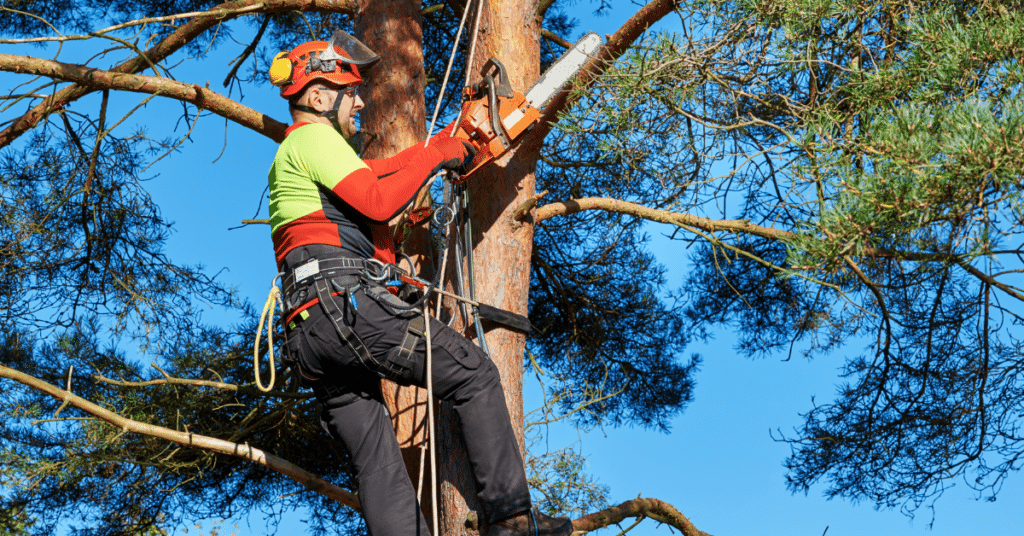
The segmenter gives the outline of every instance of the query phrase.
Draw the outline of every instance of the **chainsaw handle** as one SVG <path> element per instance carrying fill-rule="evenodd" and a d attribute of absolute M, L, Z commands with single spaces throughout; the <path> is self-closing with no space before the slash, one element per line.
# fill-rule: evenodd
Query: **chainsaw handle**
<path fill-rule="evenodd" d="M 500 116 L 500 106 L 498 100 L 498 93 L 499 89 L 495 85 L 493 79 L 490 75 L 485 75 L 484 79 L 488 92 L 488 111 L 491 128 L 495 134 L 500 140 L 505 150 L 509 148 L 511 143 Z M 493 58 L 488 63 L 492 61 L 498 62 Z M 506 98 L 511 98 L 513 94 Z"/>
<path fill-rule="evenodd" d="M 513 98 L 515 93 L 510 83 L 506 69 L 502 62 L 495 57 L 490 57 L 481 69 L 481 75 L 486 82 L 489 79 L 489 87 L 494 86 L 494 94 L 500 97 L 507 98 Z M 491 102 L 497 102 L 492 96 Z M 495 80 L 497 84 L 495 87 Z"/>

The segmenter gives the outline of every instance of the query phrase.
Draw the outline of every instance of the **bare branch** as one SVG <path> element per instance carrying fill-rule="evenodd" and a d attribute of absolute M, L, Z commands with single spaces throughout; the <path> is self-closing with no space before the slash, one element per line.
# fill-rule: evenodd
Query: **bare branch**
<path fill-rule="evenodd" d="M 649 517 L 659 522 L 667 524 L 680 530 L 684 536 L 711 536 L 697 528 L 673 506 L 661 500 L 652 498 L 637 498 L 595 513 L 589 514 L 573 521 L 575 535 L 579 536 L 620 522 L 629 517 Z"/>
<path fill-rule="evenodd" d="M 776 240 L 794 239 L 798 236 L 794 233 L 752 224 L 749 220 L 714 220 L 682 213 L 655 209 L 621 200 L 606 198 L 583 198 L 548 204 L 536 209 L 533 218 L 535 224 L 552 217 L 572 214 L 587 210 L 600 210 L 634 215 L 652 221 L 677 225 L 684 224 L 711 232 L 720 231 L 729 231 L 750 234 Z"/>
<path fill-rule="evenodd" d="M 236 0 L 213 7 L 179 28 L 165 39 L 141 55 L 120 64 L 109 71 L 120 73 L 137 73 L 166 58 L 199 35 L 213 27 L 226 21 L 246 14 L 257 13 L 269 14 L 295 10 L 302 11 L 316 11 L 354 14 L 359 9 L 355 0 Z M 7 146 L 21 135 L 33 128 L 48 115 L 87 94 L 98 89 L 75 84 L 55 93 L 16 120 L 7 128 L 0 132 L 0 147 Z M 261 10 L 250 10 L 251 6 L 262 6 Z"/>
<path fill-rule="evenodd" d="M 178 82 L 167 78 L 100 70 L 79 65 L 14 55 L 0 54 L 0 70 L 18 73 L 29 73 L 67 81 L 75 82 L 75 87 L 86 88 L 90 91 L 98 89 L 113 89 L 158 95 L 189 102 L 204 110 L 208 110 L 262 134 L 278 142 L 283 141 L 287 125 L 219 94 L 206 87 Z"/>
<path fill-rule="evenodd" d="M 710 232 L 722 231 L 753 235 L 774 240 L 784 241 L 796 239 L 799 235 L 792 232 L 756 225 L 747 220 L 718 220 L 665 210 L 659 210 L 617 199 L 603 198 L 583 198 L 573 200 L 551 203 L 535 209 L 532 222 L 537 223 L 553 217 L 573 214 L 586 210 L 601 210 L 633 215 L 651 221 L 695 228 Z M 923 262 L 945 262 L 957 264 L 967 272 L 978 279 L 999 289 L 1016 299 L 1024 301 L 1024 295 L 1017 288 L 998 281 L 993 277 L 972 266 L 964 256 L 955 254 L 911 252 L 872 247 L 861 247 L 858 257 L 873 258 L 884 258 Z"/>
<path fill-rule="evenodd" d="M 567 49 L 572 48 L 573 44 L 557 34 L 552 31 L 542 27 L 541 32 L 542 37 L 559 45 Z"/>
<path fill-rule="evenodd" d="M 307 399 L 313 397 L 311 393 L 280 391 L 272 391 L 265 393 L 254 388 L 223 382 L 172 377 L 168 376 L 162 380 L 158 379 L 141 381 L 133 381 L 115 380 L 95 373 L 92 378 L 97 381 L 121 387 L 146 387 L 162 385 L 180 385 L 198 387 L 206 387 L 256 396 L 269 396 L 281 398 Z"/>
<path fill-rule="evenodd" d="M 308 489 L 354 509 L 360 509 L 358 498 L 352 493 L 332 484 L 286 460 L 251 446 L 186 432 L 181 432 L 160 426 L 135 421 L 108 410 L 76 395 L 39 379 L 6 366 L 0 364 L 0 377 L 7 378 L 47 394 L 87 413 L 97 417 L 122 430 L 164 439 L 186 447 L 233 456 L 257 463 L 292 479 Z"/>
<path fill-rule="evenodd" d="M 234 65 L 224 81 L 222 86 L 227 87 L 232 79 L 235 78 L 238 70 L 246 59 L 254 52 L 266 29 L 269 25 L 270 20 L 270 16 L 264 16 L 263 21 L 255 37 L 248 47 L 244 50 L 240 56 L 233 61 Z"/>

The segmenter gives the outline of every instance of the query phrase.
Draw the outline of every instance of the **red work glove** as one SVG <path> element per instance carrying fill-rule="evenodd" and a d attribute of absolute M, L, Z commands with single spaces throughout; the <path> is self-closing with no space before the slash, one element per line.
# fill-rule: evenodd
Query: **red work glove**
<path fill-rule="evenodd" d="M 477 152 L 473 145 L 466 141 L 456 138 L 447 137 L 433 140 L 431 145 L 437 148 L 440 152 L 442 156 L 441 168 L 453 170 L 463 173 L 468 172 L 471 168 L 471 164 Z"/>

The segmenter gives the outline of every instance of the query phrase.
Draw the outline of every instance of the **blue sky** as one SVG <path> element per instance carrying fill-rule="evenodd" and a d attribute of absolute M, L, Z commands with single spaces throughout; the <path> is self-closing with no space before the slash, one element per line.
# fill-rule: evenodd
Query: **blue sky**
<path fill-rule="evenodd" d="M 913 519 L 893 510 L 876 510 L 873 505 L 823 499 L 823 484 L 804 494 L 793 495 L 786 490 L 782 463 L 790 448 L 771 439 L 771 430 L 789 432 L 801 423 L 799 414 L 812 408 L 812 396 L 821 401 L 831 400 L 840 381 L 837 370 L 844 364 L 843 352 L 810 361 L 798 358 L 783 362 L 782 357 L 752 360 L 737 355 L 728 332 L 721 332 L 714 342 L 686 350 L 703 354 L 705 362 L 697 376 L 696 400 L 673 421 L 670 434 L 633 428 L 599 429 L 582 435 L 572 426 L 552 426 L 551 448 L 576 445 L 588 460 L 589 472 L 609 488 L 612 505 L 638 496 L 659 498 L 675 506 L 699 528 L 715 536 L 740 535 L 860 536 L 864 535 L 1007 536 L 1018 534 L 1021 517 L 1017 505 L 1024 503 L 1024 482 L 1017 474 L 1006 483 L 996 502 L 979 501 L 963 482 L 938 500 L 931 529 L 932 511 L 921 508 Z M 154 183 L 154 191 L 168 189 L 167 214 L 179 224 L 172 242 L 174 259 L 200 261 L 212 269 L 229 268 L 226 278 L 239 284 L 244 295 L 261 304 L 274 271 L 268 229 L 262 225 L 226 232 L 243 218 L 252 217 L 276 145 L 231 124 L 228 128 L 228 145 L 218 163 L 211 163 L 222 149 L 220 140 L 197 143 L 187 149 L 188 166 L 194 170 L 183 185 L 166 177 Z M 685 249 L 663 237 L 672 229 L 651 225 L 652 249 L 669 269 L 668 285 L 679 286 L 687 270 Z M 245 103 L 281 120 L 286 119 L 284 106 L 268 87 L 260 94 L 250 89 Z M 635 9 L 629 5 L 604 17 L 587 19 L 576 30 L 610 33 Z M 667 527 L 648 519 L 630 532 L 633 536 L 675 534 Z M 259 517 L 237 524 L 238 535 L 265 533 Z M 302 533 L 301 514 L 289 515 L 281 533 Z M 539 390 L 528 382 L 525 405 L 528 410 L 540 404 Z M 178 157 L 167 172 L 178 174 L 184 158 Z M 189 201 L 179 204 L 181 191 L 188 192 Z M 665 27 L 679 26 L 670 16 Z M 619 530 L 607 529 L 602 533 L 613 536 Z M 224 211 L 224 199 L 233 199 Z"/>
<path fill-rule="evenodd" d="M 704 355 L 704 363 L 698 375 L 695 401 L 673 421 L 670 434 L 632 428 L 600 429 L 582 435 L 569 426 L 552 426 L 551 448 L 576 444 L 588 460 L 589 472 L 611 489 L 610 501 L 614 504 L 640 496 L 658 498 L 674 505 L 699 528 L 715 536 L 765 534 L 813 536 L 896 535 L 1019 535 L 1019 505 L 1024 503 L 1024 480 L 1013 474 L 995 502 L 978 501 L 963 483 L 938 500 L 933 529 L 928 528 L 932 513 L 922 508 L 913 520 L 898 512 L 840 500 L 827 501 L 821 496 L 824 486 L 815 487 L 808 495 L 792 495 L 785 489 L 782 462 L 789 448 L 772 440 L 770 430 L 789 431 L 800 423 L 799 414 L 811 408 L 811 399 L 830 400 L 839 381 L 837 370 L 844 362 L 842 353 L 814 360 L 772 358 L 751 360 L 738 356 L 727 332 L 707 345 L 687 349 Z M 276 270 L 267 225 L 228 230 L 245 218 L 267 216 L 265 199 L 259 214 L 255 213 L 266 184 L 266 172 L 277 146 L 272 141 L 213 116 L 202 117 L 196 135 L 176 154 L 153 167 L 161 175 L 146 185 L 168 218 L 177 223 L 167 251 L 176 262 L 204 264 L 212 274 L 226 268 L 218 277 L 237 286 L 242 296 L 262 304 Z M 671 230 L 651 226 L 652 249 L 669 268 L 669 286 L 679 285 L 687 270 L 685 250 L 660 235 Z M 283 121 L 287 110 L 271 87 L 246 88 L 245 104 Z M 636 8 L 629 4 L 606 17 L 586 19 L 577 30 L 610 33 Z M 225 522 L 219 534 L 265 534 L 260 517 Z M 177 121 L 181 105 L 154 101 L 146 116 Z M 223 92 L 219 83 L 229 68 L 221 52 L 209 63 L 211 87 Z M 675 532 L 648 519 L 629 534 L 669 536 Z M 305 534 L 300 514 L 287 516 L 279 534 Z M 540 404 L 536 386 L 527 388 L 526 410 Z M 208 521 L 188 534 L 210 534 Z M 216 310 L 208 309 L 205 318 L 227 320 Z M 586 13 L 589 5 L 583 4 L 576 17 Z"/>

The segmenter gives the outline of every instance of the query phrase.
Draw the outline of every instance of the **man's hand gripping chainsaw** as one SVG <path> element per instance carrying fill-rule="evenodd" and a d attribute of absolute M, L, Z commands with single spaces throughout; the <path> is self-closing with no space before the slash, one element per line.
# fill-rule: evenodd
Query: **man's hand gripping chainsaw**
<path fill-rule="evenodd" d="M 493 56 L 486 62 L 481 71 L 482 81 L 464 89 L 462 108 L 458 125 L 452 135 L 470 142 L 478 151 L 473 160 L 471 169 L 454 180 L 461 183 L 482 167 L 505 153 L 520 137 L 537 123 L 546 104 L 579 70 L 590 58 L 602 43 L 597 33 L 591 32 L 584 36 L 545 72 L 525 95 L 512 89 L 504 65 Z"/>

